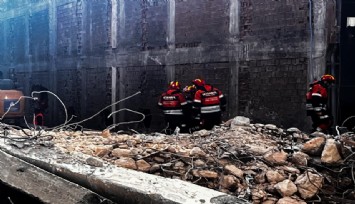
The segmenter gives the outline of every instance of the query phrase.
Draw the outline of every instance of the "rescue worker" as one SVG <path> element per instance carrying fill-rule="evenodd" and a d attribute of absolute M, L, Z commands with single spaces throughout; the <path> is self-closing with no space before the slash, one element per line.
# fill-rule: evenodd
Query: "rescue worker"
<path fill-rule="evenodd" d="M 38 108 L 35 108 L 34 113 L 34 117 L 33 124 L 37 126 L 44 126 L 44 115 L 42 110 Z"/>
<path fill-rule="evenodd" d="M 187 103 L 188 103 L 192 104 L 195 92 L 196 92 L 196 88 L 195 85 L 188 85 L 190 86 L 185 86 L 184 90 L 183 88 L 183 93 L 186 99 Z"/>
<path fill-rule="evenodd" d="M 183 90 L 183 93 L 187 102 L 186 114 L 185 115 L 184 119 L 186 123 L 188 129 L 190 133 L 196 129 L 196 130 L 200 128 L 198 128 L 199 121 L 195 121 L 194 114 L 193 115 L 192 105 L 196 89 L 195 85 L 188 85 L 190 86 L 186 86 Z"/>
<path fill-rule="evenodd" d="M 162 94 L 159 100 L 158 105 L 163 111 L 164 113 L 166 122 L 168 126 L 166 130 L 167 130 L 167 134 L 172 134 L 177 127 L 181 128 L 181 132 L 187 131 L 186 123 L 184 122 L 184 118 L 186 114 L 187 102 L 182 92 L 181 93 L 181 88 L 179 82 L 177 81 L 171 81 L 166 92 Z"/>
<path fill-rule="evenodd" d="M 45 111 L 48 107 L 48 95 L 46 91 L 48 91 L 48 89 L 40 85 L 34 85 L 32 88 L 32 92 L 35 91 L 42 93 L 35 94 L 36 96 L 34 102 L 34 111 L 33 124 L 37 126 L 44 126 L 44 113 Z M 40 91 L 45 91 L 43 92 Z"/>
<path fill-rule="evenodd" d="M 214 125 L 219 125 L 221 122 L 221 112 L 225 110 L 226 100 L 224 96 L 221 91 L 211 85 L 205 83 L 205 81 L 201 79 L 195 79 L 191 82 L 196 86 L 196 92 L 194 96 L 193 104 L 193 108 L 197 111 L 197 120 L 200 115 L 200 123 L 201 127 L 208 130 L 212 129 Z"/>
<path fill-rule="evenodd" d="M 326 74 L 321 77 L 321 80 L 313 82 L 310 86 L 309 90 L 306 95 L 306 105 L 307 115 L 311 117 L 313 123 L 312 126 L 314 131 L 319 131 L 327 133 L 332 125 L 333 120 L 329 110 L 327 106 L 328 100 L 328 89 L 331 84 L 335 83 L 335 79 L 333 75 Z"/>

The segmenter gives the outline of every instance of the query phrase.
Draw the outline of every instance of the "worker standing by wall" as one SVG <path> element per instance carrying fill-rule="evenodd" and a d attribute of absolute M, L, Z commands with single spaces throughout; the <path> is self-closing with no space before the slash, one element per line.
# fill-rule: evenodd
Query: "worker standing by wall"
<path fill-rule="evenodd" d="M 167 91 L 162 94 L 159 100 L 158 105 L 163 111 L 165 116 L 165 120 L 167 124 L 167 134 L 172 134 L 177 127 L 179 127 L 182 131 L 186 132 L 187 130 L 187 126 L 185 121 L 185 117 L 187 108 L 187 102 L 181 90 L 181 89 L 180 85 L 178 81 L 172 81 L 169 85 Z"/>
<path fill-rule="evenodd" d="M 328 96 L 329 94 L 328 89 L 331 85 L 335 83 L 335 79 L 333 75 L 326 74 L 321 77 L 321 80 L 313 82 L 310 86 L 310 88 L 306 95 L 306 103 L 307 115 L 311 117 L 313 123 L 312 126 L 314 131 L 319 131 L 323 132 L 328 133 L 331 127 L 333 122 L 333 118 L 330 113 L 328 106 Z"/>
<path fill-rule="evenodd" d="M 212 86 L 213 85 L 206 84 L 204 80 L 200 79 L 195 79 L 191 82 L 196 86 L 196 92 L 194 96 L 193 104 L 193 108 L 197 109 L 200 116 L 200 121 L 201 127 L 208 130 L 212 129 L 214 125 L 219 125 L 221 122 L 221 112 L 225 110 L 226 100 L 222 92 L 218 89 Z"/>

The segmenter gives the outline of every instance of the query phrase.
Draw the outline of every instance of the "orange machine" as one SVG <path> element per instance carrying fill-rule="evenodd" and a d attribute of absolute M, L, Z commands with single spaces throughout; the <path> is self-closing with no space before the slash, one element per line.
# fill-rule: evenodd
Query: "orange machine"
<path fill-rule="evenodd" d="M 0 79 L 0 116 L 3 120 L 3 121 L 13 123 L 22 118 L 25 114 L 25 99 L 20 97 L 24 96 L 23 95 L 22 91 L 16 90 L 13 81 L 10 79 Z"/>

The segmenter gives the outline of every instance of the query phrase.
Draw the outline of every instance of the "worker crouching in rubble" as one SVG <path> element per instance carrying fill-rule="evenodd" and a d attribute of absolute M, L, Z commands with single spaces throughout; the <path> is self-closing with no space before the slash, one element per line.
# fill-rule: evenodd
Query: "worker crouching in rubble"
<path fill-rule="evenodd" d="M 196 91 L 194 95 L 193 102 L 193 111 L 196 111 L 195 117 L 198 121 L 199 118 L 201 128 L 209 130 L 213 128 L 215 125 L 219 125 L 221 122 L 221 112 L 225 110 L 226 100 L 224 96 L 221 91 L 211 85 L 205 83 L 205 81 L 201 79 L 194 79 L 192 82 L 196 88 Z"/>
<path fill-rule="evenodd" d="M 331 115 L 327 105 L 328 101 L 328 89 L 331 85 L 335 83 L 335 79 L 333 75 L 322 75 L 321 80 L 313 82 L 310 86 L 309 90 L 306 95 L 306 105 L 307 115 L 311 117 L 313 123 L 312 126 L 314 131 L 320 131 L 326 133 L 330 130 L 333 122 L 333 119 Z"/>
<path fill-rule="evenodd" d="M 172 81 L 169 85 L 167 91 L 162 94 L 159 100 L 158 105 L 163 111 L 167 125 L 167 126 L 166 130 L 167 134 L 172 134 L 177 127 L 180 128 L 181 132 L 187 132 L 187 126 L 185 120 L 187 108 L 187 102 L 181 90 L 181 89 L 180 85 L 178 81 Z"/>

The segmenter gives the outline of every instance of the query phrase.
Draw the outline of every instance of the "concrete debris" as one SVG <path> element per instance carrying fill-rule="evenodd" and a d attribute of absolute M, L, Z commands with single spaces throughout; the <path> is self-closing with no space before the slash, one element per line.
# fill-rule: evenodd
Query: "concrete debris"
<path fill-rule="evenodd" d="M 225 175 L 227 176 L 222 176 L 222 178 L 220 182 L 221 187 L 222 187 L 229 190 L 233 190 L 233 188 L 237 188 L 239 183 L 239 181 L 235 176 L 229 175 Z"/>
<path fill-rule="evenodd" d="M 262 204 L 274 204 L 279 200 L 277 198 L 269 197 L 268 196 L 267 201 L 266 199 L 263 203 L 262 201 Z"/>
<path fill-rule="evenodd" d="M 298 128 L 292 127 L 293 128 L 288 128 L 286 131 L 290 133 L 300 133 L 301 132 Z"/>
<path fill-rule="evenodd" d="M 324 137 L 316 137 L 305 143 L 302 148 L 302 151 L 311 155 L 318 156 L 320 156 L 326 141 L 326 138 Z"/>
<path fill-rule="evenodd" d="M 280 169 L 293 175 L 295 175 L 300 174 L 300 170 L 294 167 L 288 166 L 281 166 L 277 168 Z"/>
<path fill-rule="evenodd" d="M 169 178 L 179 179 L 235 196 L 254 203 L 302 204 L 312 199 L 320 198 L 329 200 L 329 196 L 325 192 L 331 193 L 333 199 L 341 194 L 341 199 L 355 199 L 355 193 L 353 175 L 353 165 L 355 157 L 352 148 L 344 148 L 344 139 L 321 133 L 307 134 L 294 127 L 284 130 L 272 124 L 252 124 L 248 118 L 237 116 L 226 123 L 211 130 L 202 130 L 187 134 L 167 135 L 159 133 L 145 134 L 120 134 L 113 132 L 80 132 L 66 131 L 52 132 L 54 148 L 59 151 L 69 154 L 76 152 L 82 153 L 94 159 L 88 159 L 87 164 L 94 166 L 103 166 L 96 159 L 125 168 Z M 347 136 L 346 141 L 354 140 L 354 138 Z M 348 189 L 344 195 L 345 190 L 339 192 L 339 189 Z M 17 131 L 18 135 L 23 133 Z M 352 144 L 350 141 L 345 144 Z M 347 150 L 346 155 L 343 149 Z"/>
<path fill-rule="evenodd" d="M 137 169 L 137 166 L 135 160 L 134 160 L 131 158 L 126 158 L 122 157 L 124 158 L 120 158 L 114 161 L 115 164 L 119 167 L 123 167 L 129 169 L 133 169 L 133 170 Z"/>
<path fill-rule="evenodd" d="M 199 159 L 197 161 L 196 159 L 193 163 L 194 166 L 197 167 L 201 167 L 199 168 L 204 167 L 206 166 L 206 164 L 203 160 Z"/>
<path fill-rule="evenodd" d="M 308 161 L 310 158 L 308 155 L 302 152 L 295 152 L 292 156 L 292 161 L 295 165 L 302 166 L 307 166 L 308 162 Z"/>
<path fill-rule="evenodd" d="M 103 130 L 101 135 L 103 135 L 101 136 L 107 138 L 111 136 L 111 134 L 109 130 L 108 129 L 104 129 L 106 130 Z"/>
<path fill-rule="evenodd" d="M 282 181 L 285 180 L 284 176 L 283 176 L 279 173 L 278 172 L 273 170 L 270 170 L 266 172 L 266 177 L 269 183 L 277 183 Z"/>
<path fill-rule="evenodd" d="M 252 195 L 252 199 L 254 203 L 259 203 L 267 199 L 267 194 L 265 190 L 261 189 L 253 189 L 251 193 Z"/>
<path fill-rule="evenodd" d="M 269 130 L 277 130 L 278 129 L 276 125 L 270 124 L 266 124 L 264 127 Z"/>
<path fill-rule="evenodd" d="M 306 199 L 311 198 L 322 188 L 323 182 L 323 177 L 317 174 L 313 173 L 307 171 L 303 174 L 297 177 L 295 184 L 297 185 L 298 191 L 303 199 Z"/>
<path fill-rule="evenodd" d="M 286 163 L 287 157 L 288 154 L 286 153 L 282 150 L 281 151 L 271 152 L 268 153 L 264 155 L 264 159 L 272 164 L 278 165 L 282 165 Z"/>
<path fill-rule="evenodd" d="M 90 157 L 86 159 L 86 163 L 89 165 L 96 167 L 103 167 L 104 163 L 103 165 L 103 161 L 97 158 L 91 157 Z"/>
<path fill-rule="evenodd" d="M 5 184 L 9 186 L 20 190 L 21 195 L 16 195 L 19 197 L 29 199 L 25 201 L 23 199 L 11 202 L 10 196 L 6 200 L 0 199 L 0 203 L 49 203 L 53 204 L 64 203 L 78 203 L 95 204 L 100 203 L 113 204 L 113 202 L 104 198 L 89 190 L 64 179 L 54 175 L 34 165 L 28 163 L 16 157 L 10 155 L 0 150 L 0 155 L 1 171 L 0 176 L 1 186 Z M 1 197 L 10 193 L 2 188 L 0 192 Z M 8 195 L 17 196 L 10 194 Z"/>
<path fill-rule="evenodd" d="M 245 178 L 243 176 L 243 173 L 244 175 L 243 171 L 238 168 L 234 165 L 227 165 L 223 168 L 225 169 L 227 173 L 231 174 L 241 179 Z"/>
<path fill-rule="evenodd" d="M 144 172 L 148 172 L 151 168 L 151 165 L 147 162 L 144 160 L 138 160 L 137 162 L 136 160 L 137 170 Z"/>
<path fill-rule="evenodd" d="M 190 152 L 190 156 L 195 157 L 205 157 L 206 155 L 206 154 L 203 150 L 202 151 L 200 147 L 193 147 Z"/>
<path fill-rule="evenodd" d="M 333 164 L 339 162 L 341 159 L 341 157 L 338 150 L 337 145 L 334 139 L 328 139 L 326 142 L 326 143 L 321 156 L 321 161 L 328 164 Z"/>
<path fill-rule="evenodd" d="M 323 132 L 319 132 L 317 131 L 310 134 L 311 137 L 326 137 L 326 133 L 325 135 Z"/>
<path fill-rule="evenodd" d="M 213 171 L 205 170 L 193 170 L 193 175 L 196 177 L 200 177 L 213 179 L 217 179 L 218 177 L 218 173 Z"/>
<path fill-rule="evenodd" d="M 232 120 L 231 125 L 232 127 L 237 126 L 249 126 L 250 124 L 250 119 L 242 116 L 238 116 L 236 117 Z"/>
<path fill-rule="evenodd" d="M 274 186 L 278 192 L 279 192 L 282 197 L 286 197 L 291 196 L 298 191 L 296 186 L 291 180 L 287 179 L 283 181 L 278 183 Z"/>
<path fill-rule="evenodd" d="M 254 182 L 257 184 L 264 184 L 266 182 L 265 173 L 266 172 L 262 172 L 254 176 Z M 250 175 L 251 174 L 255 173 L 256 172 L 251 171 Z"/>
<path fill-rule="evenodd" d="M 113 149 L 111 153 L 112 155 L 113 156 L 118 158 L 125 157 L 131 157 L 131 156 L 133 157 L 132 153 L 131 155 L 131 150 L 127 149 L 126 149 L 117 148 Z"/>
<path fill-rule="evenodd" d="M 202 129 L 204 130 L 201 130 L 193 132 L 192 136 L 199 137 L 204 137 L 208 136 L 210 132 L 209 131 Z"/>
<path fill-rule="evenodd" d="M 94 148 L 94 155 L 99 157 L 103 157 L 109 154 L 110 152 L 111 154 L 112 146 L 97 146 L 95 147 Z"/>
<path fill-rule="evenodd" d="M 275 204 L 306 204 L 306 202 L 297 200 L 298 199 L 294 199 L 290 197 L 286 197 L 279 199 L 277 203 Z"/>

